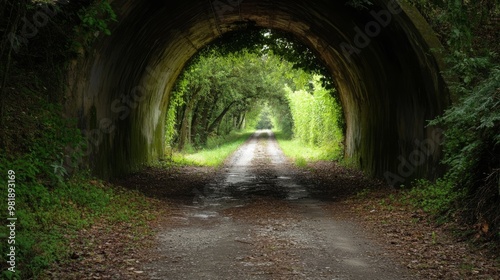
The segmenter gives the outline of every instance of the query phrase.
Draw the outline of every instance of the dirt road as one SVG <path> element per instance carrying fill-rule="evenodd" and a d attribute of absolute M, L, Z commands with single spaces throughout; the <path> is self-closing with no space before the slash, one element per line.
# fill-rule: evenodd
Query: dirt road
<path fill-rule="evenodd" d="M 407 270 L 395 264 L 384 250 L 368 240 L 363 229 L 355 224 L 333 218 L 324 208 L 326 202 L 316 199 L 304 182 L 298 183 L 296 174 L 283 155 L 270 131 L 258 131 L 229 160 L 223 172 L 212 182 L 204 186 L 195 186 L 193 198 L 178 204 L 172 214 L 165 218 L 168 225 L 159 231 L 155 261 L 143 265 L 151 279 L 412 279 Z"/>

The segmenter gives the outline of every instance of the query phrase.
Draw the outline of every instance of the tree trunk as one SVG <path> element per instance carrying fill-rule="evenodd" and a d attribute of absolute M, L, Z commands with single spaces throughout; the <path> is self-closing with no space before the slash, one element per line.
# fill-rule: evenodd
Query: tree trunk
<path fill-rule="evenodd" d="M 196 141 L 196 137 L 199 133 L 200 113 L 201 107 L 202 109 L 205 105 L 205 100 L 201 100 L 203 101 L 198 102 L 193 112 L 191 123 L 191 142 L 195 144 L 196 145 L 201 144 Z"/>
<path fill-rule="evenodd" d="M 238 124 L 237 128 L 240 130 L 243 129 L 243 125 L 246 117 L 246 113 L 244 113 L 240 115 L 241 117 Z"/>
<path fill-rule="evenodd" d="M 209 117 L 215 106 L 215 103 L 211 103 L 209 107 L 208 101 L 203 111 L 202 112 L 202 119 L 200 125 L 202 129 L 200 132 L 200 141 L 201 145 L 206 145 L 208 138 L 208 131 Z"/>
<path fill-rule="evenodd" d="M 206 145 L 208 138 L 209 133 L 208 130 L 210 118 L 212 115 L 217 104 L 219 93 L 217 92 L 212 92 L 213 99 L 211 101 L 207 101 L 205 105 L 204 109 L 202 112 L 202 119 L 200 125 L 202 129 L 200 132 L 200 141 L 201 145 Z"/>
<path fill-rule="evenodd" d="M 201 87 L 196 89 L 196 90 L 192 95 L 189 100 L 184 111 L 183 117 L 180 128 L 178 146 L 178 150 L 182 150 L 189 141 L 190 139 L 189 135 L 190 131 L 189 126 L 190 122 L 189 119 L 193 110 L 196 100 L 196 98 L 201 91 Z"/>
<path fill-rule="evenodd" d="M 211 124 L 208 128 L 207 132 L 209 134 L 215 130 L 219 125 L 223 118 L 231 108 L 236 102 L 237 101 L 233 101 L 225 108 Z"/>

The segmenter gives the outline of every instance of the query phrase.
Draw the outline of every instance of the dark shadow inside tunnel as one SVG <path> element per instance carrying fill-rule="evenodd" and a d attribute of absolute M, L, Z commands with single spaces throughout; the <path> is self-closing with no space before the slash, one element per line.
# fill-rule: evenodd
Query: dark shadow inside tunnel
<path fill-rule="evenodd" d="M 172 166 L 172 168 L 165 168 L 160 166 L 148 167 L 140 171 L 112 180 L 114 184 L 139 192 L 149 197 L 162 201 L 197 207 L 206 207 L 218 206 L 222 207 L 237 206 L 252 201 L 273 201 L 306 202 L 312 199 L 318 201 L 343 201 L 368 190 L 389 190 L 382 181 L 366 177 L 361 171 L 345 167 L 335 162 L 326 161 L 315 163 L 305 169 L 294 166 L 292 162 L 286 160 L 279 148 L 274 135 L 270 130 L 258 130 L 220 167 Z"/>

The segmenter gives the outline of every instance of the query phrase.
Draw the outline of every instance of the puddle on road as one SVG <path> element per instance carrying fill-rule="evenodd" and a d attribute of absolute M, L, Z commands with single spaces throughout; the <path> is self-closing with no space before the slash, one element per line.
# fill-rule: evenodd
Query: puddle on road
<path fill-rule="evenodd" d="M 192 217 L 197 218 L 205 219 L 212 218 L 219 216 L 219 214 L 217 212 L 213 211 L 203 211 L 205 212 L 196 213 L 192 215 Z"/>
<path fill-rule="evenodd" d="M 359 230 L 349 224 L 335 221 L 325 215 L 322 202 L 310 197 L 305 187 L 295 182 L 294 175 L 287 166 L 286 160 L 274 141 L 268 141 L 266 150 L 262 148 L 264 140 L 254 135 L 253 139 L 234 154 L 230 165 L 217 181 L 207 185 L 201 190 L 195 190 L 195 200 L 182 208 L 178 223 L 180 227 L 167 230 L 160 237 L 167 260 L 159 263 L 155 268 L 159 279 L 208 279 L 206 272 L 211 271 L 214 275 L 226 272 L 234 276 L 245 270 L 245 276 L 267 271 L 268 267 L 283 265 L 297 267 L 305 276 L 299 279 L 306 279 L 305 274 L 319 276 L 311 279 L 404 279 L 397 270 L 385 272 L 394 265 L 380 258 L 380 254 L 371 253 L 374 249 L 358 236 Z M 370 276 L 382 270 L 388 277 L 374 278 Z M 237 208 L 251 206 L 252 207 L 235 210 Z M 251 279 L 269 279 L 265 277 Z M 249 216 L 256 221 L 249 221 Z M 258 166 L 250 165 L 257 162 Z M 249 277 L 235 277 L 244 279 Z"/>

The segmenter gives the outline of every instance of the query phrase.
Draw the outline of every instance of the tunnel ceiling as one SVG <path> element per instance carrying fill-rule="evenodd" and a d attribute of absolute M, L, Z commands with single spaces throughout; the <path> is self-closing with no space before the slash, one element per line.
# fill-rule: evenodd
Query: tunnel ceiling
<path fill-rule="evenodd" d="M 435 176 L 439 150 L 433 146 L 438 140 L 438 129 L 426 127 L 426 121 L 441 113 L 448 103 L 446 86 L 440 74 L 440 61 L 431 50 L 440 47 L 432 31 L 415 9 L 391 0 L 372 0 L 373 5 L 359 9 L 346 5 L 346 1 L 248 0 L 194 1 L 186 0 L 173 3 L 165 1 L 114 0 L 112 4 L 120 21 L 113 27 L 112 36 L 101 36 L 92 51 L 75 64 L 71 72 L 67 109 L 70 114 L 78 118 L 82 127 L 86 129 L 90 144 L 87 153 L 95 173 L 107 177 L 131 171 L 163 154 L 163 124 L 172 86 L 189 58 L 204 46 L 227 32 L 237 30 L 250 23 L 263 27 L 289 32 L 316 52 L 317 56 L 324 62 L 331 73 L 343 105 L 346 123 L 346 159 L 370 174 L 382 177 L 390 173 L 402 179 L 418 176 Z M 427 143 L 426 150 L 421 147 L 422 143 Z"/>

